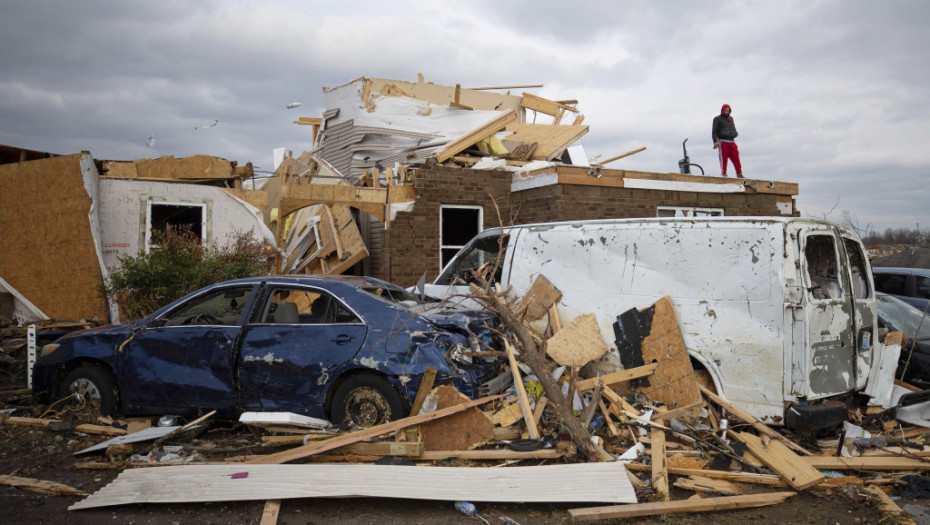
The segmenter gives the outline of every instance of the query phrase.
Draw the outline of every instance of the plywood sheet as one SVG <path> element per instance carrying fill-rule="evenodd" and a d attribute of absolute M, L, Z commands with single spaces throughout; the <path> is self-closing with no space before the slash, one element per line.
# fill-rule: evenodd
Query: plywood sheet
<path fill-rule="evenodd" d="M 509 124 L 505 130 L 513 133 L 507 136 L 506 140 L 528 143 L 537 143 L 537 147 L 530 158 L 534 160 L 551 160 L 561 155 L 564 150 L 585 135 L 588 131 L 588 126 L 531 124 Z"/>
<path fill-rule="evenodd" d="M 602 339 L 595 315 L 591 313 L 578 316 L 556 333 L 547 343 L 547 354 L 560 365 L 565 366 L 581 367 L 592 361 L 601 357 L 607 352 L 608 348 Z"/>
<path fill-rule="evenodd" d="M 522 301 L 521 306 L 526 308 L 525 316 L 528 321 L 534 321 L 540 319 L 548 312 L 550 307 L 562 299 L 562 294 L 550 281 L 541 275 L 536 278 L 528 291 Z"/>
<path fill-rule="evenodd" d="M 420 439 L 428 451 L 470 450 L 486 443 L 492 439 L 494 434 L 494 425 L 490 417 L 476 407 L 420 426 Z M 431 392 L 430 396 L 436 396 L 436 408 L 440 409 L 467 403 L 470 399 L 451 386 L 441 386 L 436 388 Z"/>
<path fill-rule="evenodd" d="M 197 155 L 178 159 L 172 156 L 163 156 L 156 159 L 139 159 L 134 161 L 138 178 L 147 179 L 167 179 L 171 180 L 180 179 L 225 179 L 234 178 L 233 165 L 230 161 L 221 158 L 205 155 Z"/>
<path fill-rule="evenodd" d="M 89 316 L 106 317 L 106 307 L 97 290 L 102 281 L 101 265 L 92 228 L 96 228 L 96 215 L 92 213 L 92 199 L 85 186 L 83 168 L 89 169 L 88 178 L 96 184 L 97 173 L 89 153 L 0 165 L 0 275 L 14 288 L 49 317 L 61 319 L 79 319 Z"/>
<path fill-rule="evenodd" d="M 615 462 L 499 468 L 477 468 L 336 464 L 288 465 L 231 464 L 227 465 L 189 465 L 125 470 L 117 479 L 87 498 L 69 507 L 74 510 L 137 503 L 174 503 L 260 500 L 317 497 L 379 497 L 449 501 L 494 502 L 582 502 L 633 503 L 637 500 L 623 464 Z"/>
<path fill-rule="evenodd" d="M 672 302 L 669 297 L 663 297 L 645 311 L 653 313 L 650 331 L 641 343 L 642 357 L 645 364 L 660 363 L 655 372 L 648 379 L 650 385 L 640 389 L 649 399 L 665 402 L 670 410 L 700 403 L 702 399 L 686 347 L 682 338 Z"/>

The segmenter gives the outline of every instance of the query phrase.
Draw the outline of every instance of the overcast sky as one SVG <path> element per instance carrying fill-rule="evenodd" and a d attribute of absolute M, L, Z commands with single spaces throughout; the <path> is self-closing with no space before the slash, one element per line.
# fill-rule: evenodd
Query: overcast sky
<path fill-rule="evenodd" d="M 292 123 L 298 116 L 319 117 L 323 107 L 322 87 L 339 85 L 361 76 L 415 80 L 419 71 L 432 83 L 469 86 L 545 84 L 530 92 L 553 99 L 576 99 L 590 129 L 583 142 L 588 155 L 608 157 L 646 145 L 646 151 L 610 164 L 610 168 L 676 173 L 686 137 L 691 160 L 715 176 L 720 170 L 710 137 L 711 121 L 724 102 L 732 105 L 744 172 L 748 177 L 799 182 L 798 204 L 803 214 L 840 221 L 843 209 L 880 232 L 889 227 L 930 227 L 930 66 L 930 1 L 604 1 L 591 2 L 398 0 L 387 2 L 80 1 L 4 0 L 0 26 L 0 144 L 65 154 L 88 150 L 98 159 L 126 160 L 167 155 L 209 154 L 270 170 L 274 147 L 286 147 L 297 153 L 309 148 L 310 130 Z M 284 108 L 291 101 L 304 104 L 295 110 Z"/>

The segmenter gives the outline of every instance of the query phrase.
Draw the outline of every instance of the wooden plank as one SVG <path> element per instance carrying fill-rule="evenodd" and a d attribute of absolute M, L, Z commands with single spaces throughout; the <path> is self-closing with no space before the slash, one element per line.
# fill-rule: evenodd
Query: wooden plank
<path fill-rule="evenodd" d="M 350 454 L 383 456 L 422 456 L 425 452 L 425 448 L 423 442 L 412 442 L 382 441 L 384 442 L 356 443 L 335 449 L 333 453 Z"/>
<path fill-rule="evenodd" d="M 34 418 L 28 417 L 9 417 L 3 420 L 3 424 L 14 425 L 29 426 L 36 427 L 45 428 L 52 426 L 63 424 L 63 422 L 59 420 Z"/>
<path fill-rule="evenodd" d="M 434 153 L 440 163 L 445 161 L 479 141 L 503 129 L 510 123 L 516 121 L 516 113 L 513 109 L 508 109 L 495 118 L 439 148 Z"/>
<path fill-rule="evenodd" d="M 788 485 L 777 476 L 740 472 L 683 468 L 669 466 L 668 471 L 672 475 L 691 476 L 700 476 L 715 479 L 727 480 L 737 482 L 758 484 L 774 486 L 784 486 Z M 629 470 L 642 471 L 651 471 L 651 466 L 632 463 L 626 465 Z"/>
<path fill-rule="evenodd" d="M 82 424 L 75 427 L 73 430 L 79 432 L 90 434 L 113 436 L 118 436 L 127 435 L 127 430 L 110 426 L 97 425 L 91 424 Z"/>
<path fill-rule="evenodd" d="M 504 343 L 512 373 L 514 377 L 514 386 L 527 428 L 527 430 L 531 439 L 539 439 L 539 435 L 527 395 L 512 347 L 505 337 Z"/>
<path fill-rule="evenodd" d="M 651 431 L 652 442 L 651 446 L 652 468 L 652 485 L 656 493 L 656 497 L 664 501 L 669 501 L 669 489 L 665 440 L 665 433 L 662 429 L 653 428 Z"/>
<path fill-rule="evenodd" d="M 555 117 L 565 111 L 577 113 L 578 109 L 570 105 L 544 98 L 530 93 L 524 92 L 522 95 L 521 105 L 526 109 L 537 111 Z"/>
<path fill-rule="evenodd" d="M 674 482 L 674 486 L 684 489 L 702 493 L 712 493 L 724 495 L 738 495 L 743 493 L 737 485 L 727 481 L 699 476 L 692 476 L 679 479 Z"/>
<path fill-rule="evenodd" d="M 700 384 L 699 387 L 704 396 L 710 399 L 736 417 L 746 423 L 749 423 L 755 430 L 764 435 L 778 440 L 790 448 L 804 455 L 810 455 L 811 453 L 759 421 L 742 410 L 736 407 L 710 390 Z"/>
<path fill-rule="evenodd" d="M 569 513 L 573 522 L 590 521 L 609 519 L 681 513 L 715 511 L 765 506 L 777 504 L 796 494 L 795 492 L 776 492 L 778 493 L 759 494 L 705 498 L 696 500 L 691 499 L 678 501 L 662 502 L 577 509 L 570 509 Z"/>
<path fill-rule="evenodd" d="M 454 458 L 466 460 L 504 460 L 527 459 L 557 459 L 565 455 L 562 451 L 554 448 L 525 452 L 506 449 L 496 450 L 441 451 L 429 451 L 425 452 L 419 456 L 411 459 L 415 460 L 432 461 L 439 461 Z"/>
<path fill-rule="evenodd" d="M 267 500 L 263 510 L 260 525 L 276 525 L 280 511 L 281 503 L 281 499 L 276 499 L 272 500 Z"/>
<path fill-rule="evenodd" d="M 599 406 L 601 410 L 603 416 L 610 432 L 612 436 L 619 437 L 619 432 L 612 420 L 610 411 L 607 408 L 605 404 L 603 398 L 599 402 Z"/>
<path fill-rule="evenodd" d="M 887 457 L 877 456 L 869 456 L 850 458 L 812 455 L 802 457 L 804 463 L 816 469 L 849 470 L 908 470 L 921 471 L 930 470 L 930 462 L 919 459 L 891 456 Z"/>
<path fill-rule="evenodd" d="M 459 405 L 399 420 L 386 423 L 373 427 L 323 441 L 319 443 L 310 444 L 274 454 L 252 459 L 247 463 L 283 463 L 311 455 L 328 451 L 343 446 L 358 442 L 384 434 L 388 434 L 400 429 L 434 420 L 466 410 L 472 407 L 478 406 L 502 397 L 500 394 L 483 398 Z"/>
<path fill-rule="evenodd" d="M 522 408 L 519 402 L 515 402 L 501 409 L 492 416 L 492 423 L 501 427 L 508 427 L 517 421 L 522 418 Z"/>
<path fill-rule="evenodd" d="M 612 162 L 643 151 L 648 149 L 644 146 L 610 158 L 591 164 L 595 166 L 602 166 Z"/>
<path fill-rule="evenodd" d="M 794 453 L 780 441 L 769 439 L 765 440 L 755 435 L 744 432 L 731 431 L 730 435 L 746 444 L 748 450 L 772 470 L 784 479 L 795 490 L 805 490 L 823 481 L 826 477 L 816 469 L 803 462 L 799 456 Z"/>
<path fill-rule="evenodd" d="M 578 391 L 583 391 L 592 390 L 595 386 L 598 378 L 602 379 L 607 387 L 635 379 L 653 374 L 658 366 L 658 363 L 651 363 L 643 366 L 611 373 L 579 381 L 575 384 Z"/>
<path fill-rule="evenodd" d="M 41 494 L 73 496 L 87 496 L 87 493 L 73 487 L 55 482 L 43 480 L 5 475 L 0 475 L 0 485 L 4 485 L 19 488 L 24 490 Z"/>
<path fill-rule="evenodd" d="M 236 464 L 171 466 L 125 470 L 112 482 L 91 496 L 69 507 L 74 510 L 135 503 L 168 503 L 282 499 L 316 497 L 379 497 L 446 501 L 499 502 L 579 502 L 632 503 L 637 501 L 623 464 L 615 462 L 600 462 L 504 468 L 500 469 L 450 467 L 335 464 L 281 465 Z"/>
<path fill-rule="evenodd" d="M 576 142 L 588 132 L 588 126 L 553 125 L 535 124 L 514 124 L 507 125 L 506 130 L 512 133 L 505 138 L 508 140 L 527 143 L 538 143 L 531 159 L 536 160 L 551 160 L 561 155 L 566 148 Z M 591 180 L 596 178 L 588 176 Z"/>
<path fill-rule="evenodd" d="M 866 491 L 872 494 L 879 502 L 879 507 L 882 511 L 896 515 L 898 519 L 893 522 L 899 525 L 916 525 L 914 520 L 911 519 L 908 514 L 903 511 L 880 487 L 874 486 L 866 487 Z"/>

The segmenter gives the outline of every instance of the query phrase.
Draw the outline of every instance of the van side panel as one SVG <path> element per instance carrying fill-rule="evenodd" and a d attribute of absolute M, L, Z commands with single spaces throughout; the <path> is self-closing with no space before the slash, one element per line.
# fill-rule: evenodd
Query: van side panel
<path fill-rule="evenodd" d="M 780 418 L 783 414 L 785 349 L 784 266 L 784 243 L 783 224 L 738 222 L 694 223 L 673 221 L 624 224 L 555 225 L 527 228 L 514 247 L 510 281 L 517 295 L 526 291 L 538 274 L 544 275 L 564 294 L 559 307 L 564 322 L 587 312 L 596 313 L 603 340 L 611 349 L 607 359 L 594 368 L 607 372 L 619 366 L 612 324 L 619 315 L 632 308 L 645 308 L 663 296 L 672 296 L 686 348 L 720 379 L 724 397 L 760 417 Z"/>

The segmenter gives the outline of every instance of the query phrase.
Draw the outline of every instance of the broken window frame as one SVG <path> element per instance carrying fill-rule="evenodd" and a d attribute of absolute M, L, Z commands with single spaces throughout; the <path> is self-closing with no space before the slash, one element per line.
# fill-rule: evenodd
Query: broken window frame
<path fill-rule="evenodd" d="M 439 285 L 455 285 L 466 284 L 473 281 L 470 270 L 476 270 L 485 263 L 496 261 L 500 254 L 500 264 L 493 278 L 493 282 L 500 282 L 502 277 L 504 258 L 504 254 L 510 242 L 510 234 L 483 236 L 474 239 L 468 246 L 468 250 L 455 257 L 444 269 L 433 283 Z M 465 264 L 471 261 L 471 256 L 477 252 L 488 255 L 488 260 L 484 260 L 483 255 L 479 261 L 464 268 Z M 482 249 L 486 246 L 495 246 L 495 250 L 488 250 Z"/>
<path fill-rule="evenodd" d="M 209 314 L 221 321 L 225 321 L 226 316 L 219 316 L 214 314 L 215 310 L 211 311 L 196 311 L 197 307 L 203 309 L 206 304 L 219 299 L 224 300 L 229 298 L 230 308 L 239 310 L 236 320 L 231 322 L 223 322 L 219 324 L 209 323 L 215 326 L 240 326 L 248 313 L 250 300 L 256 289 L 256 285 L 239 285 L 212 289 L 188 300 L 169 311 L 158 317 L 164 323 L 158 326 L 172 327 L 192 325 L 186 321 L 197 315 Z M 241 303 L 232 308 L 232 302 L 237 298 L 232 296 L 227 297 L 227 294 L 241 292 Z M 179 322 L 179 318 L 188 318 Z"/>
<path fill-rule="evenodd" d="M 480 205 L 462 205 L 440 204 L 439 223 L 439 272 L 451 261 L 455 258 L 455 254 L 457 253 L 469 243 L 474 236 L 484 230 L 484 208 Z M 475 234 L 470 237 L 465 243 L 459 244 L 446 244 L 443 234 L 445 215 L 445 210 L 452 210 L 459 209 L 476 210 L 478 215 Z M 449 257 L 447 261 L 443 255 L 446 250 L 456 250 Z"/>
<path fill-rule="evenodd" d="M 870 271 L 867 262 L 867 256 L 863 251 L 860 243 L 854 239 L 844 236 L 842 239 L 846 252 L 851 274 L 852 290 L 855 299 L 867 299 L 871 297 L 872 293 L 868 283 Z"/>
<path fill-rule="evenodd" d="M 690 207 L 668 206 L 657 206 L 657 217 L 670 218 L 674 218 L 679 217 L 684 218 L 707 217 L 725 216 L 724 208 Z M 663 210 L 667 212 L 671 211 L 673 215 L 662 215 Z M 680 211 L 682 215 L 676 215 Z"/>
<path fill-rule="evenodd" d="M 804 275 L 807 282 L 808 297 L 814 301 L 831 301 L 846 297 L 847 293 L 842 285 L 840 270 L 841 266 L 839 258 L 837 239 L 829 233 L 818 232 L 807 234 L 804 238 L 804 246 L 802 254 L 804 261 Z M 812 264 L 812 262 L 826 262 L 830 258 L 825 254 L 814 254 L 810 251 L 818 248 L 814 242 L 829 242 L 832 255 L 832 264 L 827 266 Z"/>
<path fill-rule="evenodd" d="M 158 247 L 152 243 L 152 205 L 163 206 L 192 207 L 201 207 L 201 243 L 205 246 L 209 246 L 212 240 L 212 200 L 208 199 L 170 198 L 147 195 L 140 195 L 142 224 L 140 230 L 140 246 L 144 247 L 145 253 L 150 253 L 152 249 Z"/>

